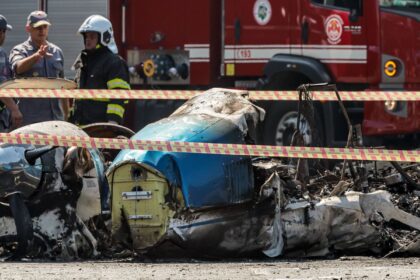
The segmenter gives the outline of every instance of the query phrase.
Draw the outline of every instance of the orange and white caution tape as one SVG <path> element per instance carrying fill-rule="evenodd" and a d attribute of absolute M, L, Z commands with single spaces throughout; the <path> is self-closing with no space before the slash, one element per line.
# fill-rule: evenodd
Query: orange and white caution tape
<path fill-rule="evenodd" d="M 420 92 L 414 91 L 346 91 L 340 91 L 339 93 L 341 100 L 346 101 L 392 101 L 420 101 Z M 250 91 L 250 99 L 257 100 L 299 100 L 297 91 Z M 313 100 L 324 101 L 338 101 L 335 92 L 329 91 L 315 91 L 311 92 Z"/>
<path fill-rule="evenodd" d="M 4 143 L 15 144 L 49 145 L 56 146 L 74 146 L 88 148 L 122 149 L 143 150 L 209 154 L 239 155 L 275 157 L 300 158 L 323 159 L 336 159 L 357 160 L 382 161 L 420 162 L 420 150 L 391 150 L 369 149 L 341 148 L 301 147 L 274 146 L 227 144 L 181 142 L 138 140 L 81 137 L 29 134 L 14 134 L 0 133 L 0 142 Z"/>
<path fill-rule="evenodd" d="M 21 97 L 34 98 L 73 98 L 82 99 L 99 98 L 122 99 L 159 99 L 182 100 L 189 99 L 197 94 L 203 93 L 200 91 L 176 90 L 97 90 L 75 89 L 71 90 L 63 89 L 0 89 L 0 97 L 12 97 L 17 98 Z M 343 101 L 387 101 L 391 100 L 398 101 L 420 101 L 420 91 L 340 91 L 340 96 Z M 299 98 L 297 91 L 249 91 L 249 97 L 253 100 L 262 100 L 297 101 Z M 312 100 L 325 101 L 337 101 L 335 93 L 331 91 L 312 91 Z"/>
<path fill-rule="evenodd" d="M 92 90 L 84 89 L 74 89 L 70 90 L 66 89 L 0 89 L 0 97 L 10 97 L 17 98 L 21 97 L 34 98 L 65 98 L 88 99 L 96 98 L 101 99 L 105 98 L 114 99 L 162 99 L 182 100 L 189 99 L 197 94 L 202 93 L 202 91 L 172 90 L 122 90 L 90 89 Z"/>

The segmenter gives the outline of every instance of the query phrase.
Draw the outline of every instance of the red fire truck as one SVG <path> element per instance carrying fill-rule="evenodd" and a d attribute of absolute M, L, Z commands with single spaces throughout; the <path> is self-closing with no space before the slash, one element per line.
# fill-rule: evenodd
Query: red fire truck
<path fill-rule="evenodd" d="M 257 89 L 294 89 L 302 83 L 335 83 L 340 90 L 420 90 L 420 0 L 207 0 L 150 1 L 142 0 L 112 0 L 110 4 L 110 13 L 121 55 L 127 59 L 133 74 L 131 82 L 138 88 L 181 89 L 207 88 L 217 86 Z M 346 102 L 347 109 L 354 123 L 363 123 L 363 134 L 384 140 L 387 136 L 404 136 L 417 137 L 420 130 L 420 105 L 416 102 Z M 260 132 L 260 142 L 268 144 L 288 144 L 297 119 L 297 102 L 270 102 L 258 103 L 267 110 L 266 120 Z M 342 145 L 347 138 L 346 125 L 336 102 L 317 102 L 315 106 L 318 131 L 322 132 L 323 145 Z M 140 101 L 133 105 L 130 116 L 131 126 L 136 129 L 153 120 L 161 117 L 173 110 L 174 101 Z M 311 128 L 303 117 L 301 124 L 310 136 Z"/>

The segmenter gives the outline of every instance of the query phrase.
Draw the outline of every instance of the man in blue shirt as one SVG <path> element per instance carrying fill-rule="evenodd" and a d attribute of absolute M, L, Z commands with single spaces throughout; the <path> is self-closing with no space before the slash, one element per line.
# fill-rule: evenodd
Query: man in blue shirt
<path fill-rule="evenodd" d="M 5 97 L 0 97 L 0 132 L 7 132 L 11 126 L 16 127 L 20 126 L 22 119 L 22 115 L 15 101 L 11 98 Z M 12 29 L 12 26 L 8 24 L 6 18 L 2 15 L 0 15 L 0 83 L 1 83 L 12 78 L 11 70 L 7 54 L 1 46 L 2 46 L 5 40 L 7 31 Z"/>
<path fill-rule="evenodd" d="M 27 18 L 26 30 L 29 34 L 29 38 L 24 42 L 16 46 L 11 50 L 10 57 L 10 61 L 15 77 L 41 77 L 64 78 L 64 73 L 63 69 L 64 61 L 62 50 L 57 46 L 47 40 L 50 24 L 46 13 L 42 11 L 34 11 Z M 23 115 L 23 125 L 51 120 L 64 120 L 64 117 L 68 110 L 67 100 L 63 99 L 45 98 L 26 98 L 20 100 L 19 107 Z"/>

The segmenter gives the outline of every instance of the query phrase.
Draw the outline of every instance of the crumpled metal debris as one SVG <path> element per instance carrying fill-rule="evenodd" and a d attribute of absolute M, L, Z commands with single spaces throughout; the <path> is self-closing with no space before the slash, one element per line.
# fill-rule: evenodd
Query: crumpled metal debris
<path fill-rule="evenodd" d="M 341 169 L 337 168 L 336 173 L 330 171 L 320 175 L 312 176 L 311 181 L 305 188 L 297 191 L 297 184 L 291 180 L 296 170 L 291 166 L 285 165 L 281 161 L 273 159 L 262 159 L 259 163 L 253 165 L 259 167 L 259 172 L 265 173 L 269 170 L 281 174 L 282 191 L 284 195 L 281 218 L 285 240 L 284 256 L 321 256 L 343 254 L 363 254 L 388 255 L 399 253 L 420 254 L 420 214 L 412 207 L 420 200 L 417 191 L 413 189 L 404 189 L 404 183 L 390 188 L 384 182 L 384 177 L 398 172 L 389 165 L 381 163 L 382 167 L 375 172 L 373 163 L 368 164 L 369 174 L 369 193 L 362 193 L 351 189 L 358 187 L 352 180 L 350 175 L 343 180 L 340 175 Z M 339 185 L 347 187 L 344 192 L 337 195 L 333 193 Z M 418 168 L 418 164 L 410 166 L 410 170 Z M 399 203 L 402 199 L 404 204 Z"/>
<path fill-rule="evenodd" d="M 286 164 L 276 159 L 256 158 L 232 158 L 225 162 L 226 156 L 179 154 L 164 152 L 138 151 L 121 151 L 107 173 L 112 189 L 112 233 L 115 241 L 140 254 L 149 254 L 164 256 L 174 251 L 179 255 L 228 257 L 258 254 L 264 254 L 271 257 L 284 256 L 324 256 L 332 254 L 358 254 L 371 253 L 382 255 L 396 251 L 420 254 L 414 245 L 418 237 L 413 237 L 410 246 L 403 247 L 393 234 L 402 229 L 409 230 L 417 236 L 420 219 L 415 213 L 395 207 L 395 193 L 385 184 L 386 178 L 399 172 L 394 168 L 387 174 L 383 174 L 372 164 L 354 162 L 346 164 L 342 167 L 316 175 L 296 176 L 299 171 L 295 164 Z M 135 135 L 133 139 L 146 140 L 179 141 L 225 143 L 252 143 L 250 132 L 256 127 L 259 118 L 246 116 L 263 116 L 256 107 L 250 106 L 243 93 L 224 89 L 214 89 L 189 101 L 171 116 L 148 126 Z M 392 187 L 406 183 L 407 178 L 392 181 Z M 405 194 L 414 197 L 412 188 L 406 188 Z M 227 120 L 235 126 L 222 124 Z M 228 135 L 243 135 L 240 139 Z M 253 182 L 251 192 L 249 192 L 249 182 Z M 234 193 L 242 193 L 239 200 Z M 235 100 L 233 110 L 231 100 Z"/>
<path fill-rule="evenodd" d="M 248 100 L 249 95 L 247 91 L 218 88 L 214 88 L 198 94 L 189 100 L 176 110 L 171 116 L 172 117 L 191 115 L 205 115 L 222 119 L 227 119 L 234 123 L 243 134 L 245 138 L 248 135 L 254 138 L 247 138 L 255 140 L 256 134 L 256 126 L 265 119 L 265 111 Z"/>
<path fill-rule="evenodd" d="M 5 257 L 19 258 L 26 257 L 64 259 L 86 257 L 93 257 L 97 255 L 97 242 L 85 222 L 101 213 L 100 184 L 104 182 L 103 174 L 104 170 L 101 160 L 97 151 L 73 147 L 39 147 L 24 144 L 20 145 L 1 144 L 0 149 L 1 164 L 0 168 L 2 178 L 9 178 L 2 181 L 1 189 L 0 224 L 0 236 L 1 254 Z M 34 124 L 20 128 L 11 133 L 49 134 L 85 137 L 88 135 L 79 128 L 69 123 L 58 121 L 47 122 Z"/>

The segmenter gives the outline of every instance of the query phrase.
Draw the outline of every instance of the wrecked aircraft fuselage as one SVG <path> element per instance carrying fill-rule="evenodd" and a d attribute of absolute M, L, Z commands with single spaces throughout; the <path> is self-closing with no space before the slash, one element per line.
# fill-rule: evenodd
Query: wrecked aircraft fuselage
<path fill-rule="evenodd" d="M 114 161 L 107 173 L 108 180 L 112 186 L 112 227 L 114 232 L 122 233 L 124 226 L 128 224 L 134 247 L 139 250 L 147 250 L 168 239 L 182 246 L 204 246 L 214 254 L 237 253 L 241 251 L 247 252 L 251 249 L 247 244 L 251 239 L 259 242 L 251 247 L 265 249 L 264 228 L 269 227 L 271 218 L 264 220 L 263 216 L 272 217 L 275 205 L 264 204 L 251 206 L 255 195 L 251 158 L 247 156 L 207 155 L 149 151 L 127 150 L 121 152 Z M 256 122 L 263 117 L 263 111 L 236 93 L 220 91 L 208 92 L 212 96 L 210 104 L 207 94 L 195 98 L 193 102 L 188 102 L 168 118 L 147 126 L 135 135 L 132 139 L 245 144 L 249 133 L 248 128 L 255 128 Z M 229 231 L 239 231 L 246 238 L 228 241 L 224 235 Z M 203 231 L 212 231 L 211 235 L 202 234 Z"/>
<path fill-rule="evenodd" d="M 369 194 L 353 193 L 322 199 L 286 199 L 284 190 L 292 186 L 296 189 L 302 187 L 289 172 L 294 168 L 275 161 L 266 164 L 264 159 L 254 159 L 248 156 L 216 155 L 135 150 L 125 150 L 120 152 L 106 173 L 111 189 L 112 236 L 114 241 L 140 253 L 155 253 L 163 255 L 173 247 L 194 256 L 238 256 L 262 253 L 271 257 L 283 255 L 312 256 L 323 256 L 335 252 L 380 253 L 389 244 L 377 224 L 382 216 L 383 208 L 401 222 L 401 216 L 396 217 L 388 193 L 384 191 Z M 132 139 L 151 140 L 244 144 L 251 143 L 258 123 L 263 119 L 264 112 L 246 99 L 244 92 L 221 89 L 213 89 L 191 99 L 169 117 L 149 125 L 137 133 Z M 409 226 L 420 222 L 419 218 L 404 212 L 404 223 Z M 376 203 L 364 203 L 368 200 L 382 205 L 381 211 L 376 209 Z"/>

